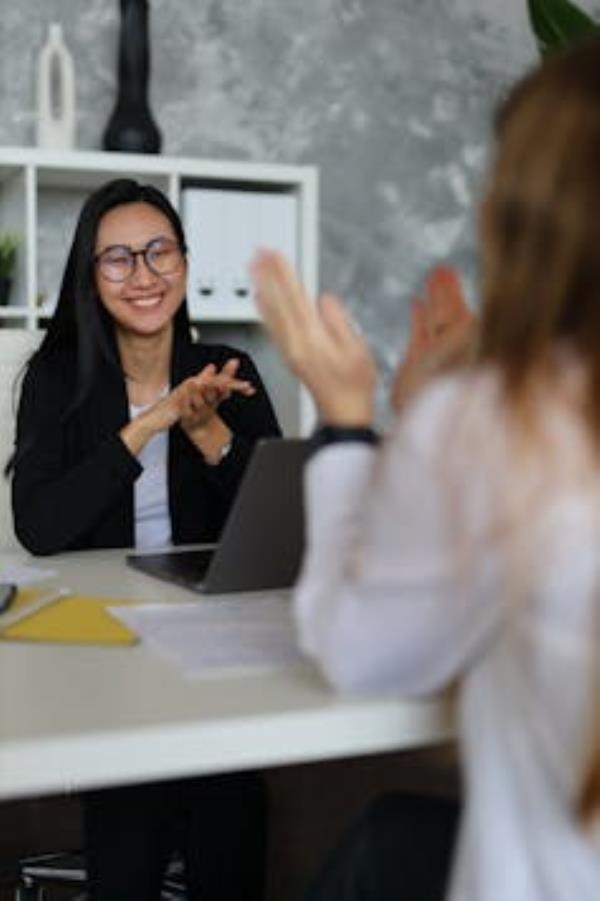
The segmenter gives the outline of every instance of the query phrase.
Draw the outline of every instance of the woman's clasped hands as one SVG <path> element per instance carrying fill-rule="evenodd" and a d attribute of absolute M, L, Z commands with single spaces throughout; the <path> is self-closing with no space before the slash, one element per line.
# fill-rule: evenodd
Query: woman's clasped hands
<path fill-rule="evenodd" d="M 213 364 L 206 365 L 199 373 L 184 380 L 167 394 L 136 417 L 121 432 L 121 437 L 132 453 L 137 454 L 151 437 L 178 424 L 201 452 L 209 464 L 219 463 L 222 450 L 231 440 L 233 434 L 218 413 L 219 405 L 234 394 L 250 397 L 255 393 L 255 388 L 249 381 L 237 378 L 239 360 L 231 358 L 219 369 Z"/>
<path fill-rule="evenodd" d="M 233 393 L 250 396 L 256 391 L 249 381 L 238 379 L 236 375 L 239 367 L 239 359 L 229 359 L 219 371 L 214 364 L 207 365 L 198 374 L 187 379 L 170 393 L 177 413 L 177 420 L 189 436 L 199 429 L 205 428 L 217 414 L 218 407 L 224 401 L 230 398 Z"/>

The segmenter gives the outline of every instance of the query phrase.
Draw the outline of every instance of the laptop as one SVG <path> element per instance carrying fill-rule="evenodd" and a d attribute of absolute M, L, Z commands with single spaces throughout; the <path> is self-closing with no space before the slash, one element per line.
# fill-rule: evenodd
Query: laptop
<path fill-rule="evenodd" d="M 218 543 L 194 548 L 172 549 L 156 552 L 149 551 L 127 554 L 126 561 L 129 565 L 148 574 L 199 592 L 211 594 L 284 588 L 294 585 L 300 566 L 304 545 L 304 521 L 302 471 L 309 452 L 309 441 L 301 439 L 263 439 L 257 443 L 247 466 Z"/>

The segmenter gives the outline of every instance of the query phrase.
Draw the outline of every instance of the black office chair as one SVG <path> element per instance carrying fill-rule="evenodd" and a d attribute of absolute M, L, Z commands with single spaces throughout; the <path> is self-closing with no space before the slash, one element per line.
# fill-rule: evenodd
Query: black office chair
<path fill-rule="evenodd" d="M 15 901 L 50 901 L 52 889 L 61 889 L 61 898 L 71 901 L 88 901 L 89 896 L 86 887 L 86 872 L 82 852 L 58 852 L 36 855 L 21 859 L 19 866 L 18 884 L 15 895 Z M 179 858 L 174 857 L 169 864 L 163 882 L 161 893 L 161 901 L 188 901 L 183 878 L 183 864 Z"/>

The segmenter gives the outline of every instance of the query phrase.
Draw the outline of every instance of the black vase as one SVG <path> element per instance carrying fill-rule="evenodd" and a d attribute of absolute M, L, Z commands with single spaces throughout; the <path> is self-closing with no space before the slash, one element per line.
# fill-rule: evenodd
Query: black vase
<path fill-rule="evenodd" d="M 159 153 L 161 146 L 161 134 L 152 116 L 148 103 L 148 87 L 150 64 L 148 32 L 148 0 L 120 0 L 121 18 L 118 70 L 118 95 L 115 107 L 104 132 L 103 147 L 107 150 L 137 153 Z"/>

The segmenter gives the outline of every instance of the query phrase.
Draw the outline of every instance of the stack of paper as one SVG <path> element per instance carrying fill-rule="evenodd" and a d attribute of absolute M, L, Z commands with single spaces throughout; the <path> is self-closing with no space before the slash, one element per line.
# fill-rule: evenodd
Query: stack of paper
<path fill-rule="evenodd" d="M 254 670 L 296 666 L 307 662 L 298 646 L 288 596 L 281 594 L 273 594 L 266 597 L 242 596 L 238 598 L 213 600 L 202 599 L 195 603 L 138 605 L 127 607 L 111 608 L 112 612 L 133 629 L 147 645 L 187 677 L 194 678 L 215 670 L 250 669 Z"/>

